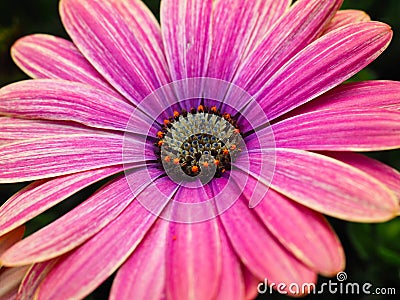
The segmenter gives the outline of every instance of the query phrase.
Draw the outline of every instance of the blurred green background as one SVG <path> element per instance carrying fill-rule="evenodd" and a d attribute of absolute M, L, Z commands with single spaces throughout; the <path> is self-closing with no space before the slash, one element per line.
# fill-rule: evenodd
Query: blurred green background
<path fill-rule="evenodd" d="M 347 258 L 346 272 L 348 276 L 347 282 L 371 283 L 375 287 L 397 287 L 397 299 L 400 293 L 400 217 L 390 222 L 383 224 L 355 224 L 332 219 L 330 220 L 344 245 Z M 27 78 L 13 63 L 9 54 L 9 49 L 15 40 L 22 36 L 33 33 L 47 33 L 68 38 L 58 17 L 58 0 L 0 0 L 0 87 L 12 82 Z M 374 19 L 390 24 L 394 31 L 394 38 L 388 49 L 374 62 L 366 69 L 362 71 L 351 79 L 355 81 L 371 79 L 381 79 L 400 80 L 400 0 L 345 0 L 343 8 L 351 8 L 364 10 Z M 28 234 L 47 224 L 65 212 L 78 204 L 103 183 L 99 183 L 92 187 L 86 189 L 35 219 L 28 224 Z M 387 151 L 369 154 L 372 156 L 400 170 L 400 151 Z M 0 186 L 0 204 L 17 191 L 26 184 L 6 184 Z M 105 284 L 98 288 L 88 299 L 106 299 L 111 282 L 109 279 Z M 380 295 L 352 295 L 351 299 L 396 299 L 396 296 Z M 306 296 L 307 299 L 338 299 L 344 296 L 324 294 Z M 145 0 L 145 2 L 158 17 L 159 0 Z M 265 295 L 258 297 L 262 299 L 288 299 L 276 293 L 272 295 Z M 320 278 L 319 283 L 327 282 L 327 278 Z"/>

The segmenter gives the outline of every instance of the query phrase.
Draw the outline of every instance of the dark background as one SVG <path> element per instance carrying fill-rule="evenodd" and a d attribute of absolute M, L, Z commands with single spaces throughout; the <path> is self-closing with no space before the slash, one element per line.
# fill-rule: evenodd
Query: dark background
<path fill-rule="evenodd" d="M 346 272 L 348 276 L 347 282 L 370 283 L 375 287 L 397 287 L 397 296 L 359 295 L 352 295 L 351 299 L 396 299 L 400 293 L 400 218 L 391 221 L 383 224 L 357 224 L 331 219 L 332 224 L 344 245 L 347 258 Z M 13 63 L 9 54 L 9 49 L 15 40 L 22 36 L 32 33 L 47 33 L 68 38 L 58 17 L 58 0 L 0 0 L 0 87 L 12 82 L 27 78 Z M 367 12 L 373 20 L 377 20 L 390 24 L 394 31 L 394 38 L 388 49 L 374 62 L 366 69 L 350 79 L 356 81 L 371 79 L 381 79 L 400 80 L 400 0 L 345 0 L 343 8 L 350 8 L 361 9 Z M 78 204 L 102 184 L 100 183 L 83 191 L 31 221 L 27 225 L 27 235 L 47 224 Z M 400 151 L 373 152 L 370 155 L 400 170 Z M 0 204 L 26 184 L 6 184 L 0 185 Z M 111 278 L 87 298 L 89 299 L 106 299 L 111 282 Z M 344 296 L 326 294 L 317 296 L 311 295 L 305 299 L 338 299 Z M 159 0 L 144 0 L 158 17 Z M 286 299 L 286 297 L 276 294 L 260 296 L 260 299 Z M 319 283 L 327 282 L 328 278 L 320 278 Z"/>

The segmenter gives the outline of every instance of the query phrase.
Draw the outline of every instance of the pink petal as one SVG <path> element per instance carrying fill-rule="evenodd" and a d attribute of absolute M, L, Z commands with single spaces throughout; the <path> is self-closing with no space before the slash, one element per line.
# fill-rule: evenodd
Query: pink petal
<path fill-rule="evenodd" d="M 159 34 L 156 22 L 145 6 L 132 3 L 125 6 L 138 11 L 133 15 L 127 12 L 121 14 L 124 5 L 117 6 L 114 1 L 63 0 L 60 4 L 60 12 L 63 23 L 66 30 L 79 50 L 101 75 L 123 95 L 136 104 L 153 91 L 169 81 L 165 67 L 160 59 L 160 45 L 152 44 Z"/>
<path fill-rule="evenodd" d="M 251 9 L 254 14 L 254 10 L 257 5 L 261 5 L 260 6 L 257 12 L 258 16 L 255 24 L 253 30 L 253 35 L 252 39 L 248 45 L 247 50 L 249 51 L 254 49 L 258 44 L 264 40 L 267 33 L 272 29 L 275 24 L 289 8 L 293 0 L 248 0 L 250 4 L 253 4 L 253 6 L 248 8 L 250 12 Z M 234 33 L 237 34 L 237 32 Z"/>
<path fill-rule="evenodd" d="M 334 275 L 343 270 L 345 261 L 343 249 L 336 235 L 323 216 L 293 201 L 270 189 L 269 189 L 266 195 L 262 194 L 263 198 L 254 209 L 257 214 L 265 225 L 271 232 L 291 253 L 305 264 L 318 273 L 329 276 Z M 257 186 L 257 181 L 253 177 L 249 176 L 244 194 L 249 200 L 252 193 L 258 193 Z M 235 172 L 231 172 L 234 180 L 238 176 L 242 177 L 245 175 Z"/>
<path fill-rule="evenodd" d="M 95 134 L 97 131 L 91 128 L 68 122 L 59 122 L 43 120 L 35 120 L 23 119 L 8 117 L 0 117 L 0 142 L 8 143 L 26 139 L 35 139 L 47 136 L 53 136 L 69 134 L 69 135 L 80 134 Z"/>
<path fill-rule="evenodd" d="M 157 219 L 157 215 L 151 213 L 144 209 L 138 201 L 134 201 L 117 217 L 102 230 L 81 246 L 61 259 L 51 271 L 40 286 L 38 294 L 38 300 L 43 299 L 79 299 L 85 297 L 112 274 L 117 268 L 123 264 L 142 240 L 150 228 Z M 164 177 L 154 183 L 168 196 L 168 201 L 176 191 L 176 185 L 172 184 L 168 178 Z M 157 197 L 157 194 L 153 193 L 148 197 Z M 160 203 L 160 211 L 166 203 Z M 137 178 L 140 178 L 140 174 L 137 174 Z"/>
<path fill-rule="evenodd" d="M 400 173 L 395 169 L 379 161 L 360 154 L 348 152 L 330 152 L 324 154 L 334 158 L 352 166 L 366 173 L 372 177 L 378 180 L 390 189 L 396 195 L 399 202 L 400 202 Z"/>
<path fill-rule="evenodd" d="M 192 182 L 193 185 L 185 186 L 181 187 L 178 194 L 173 198 L 176 200 L 168 204 L 163 211 L 160 217 L 164 219 L 179 223 L 196 223 L 206 221 L 214 218 L 228 208 L 232 203 L 229 198 L 223 197 L 216 197 L 208 190 L 207 186 L 202 186 L 202 184 L 199 180 L 198 182 Z M 215 205 L 216 201 L 220 201 L 220 211 L 216 210 Z M 147 207 L 151 209 L 151 205 L 144 205 Z"/>
<path fill-rule="evenodd" d="M 136 179 L 133 181 L 121 176 L 107 184 L 87 200 L 63 216 L 52 223 L 31 235 L 15 245 L 4 253 L 0 260 L 6 265 L 21 265 L 31 263 L 39 262 L 50 259 L 65 253 L 75 248 L 90 238 L 115 219 L 133 200 L 138 195 L 149 185 L 147 174 L 149 171 L 156 177 L 160 175 L 160 171 L 156 170 L 149 170 L 142 168 L 135 171 L 128 176 Z"/>
<path fill-rule="evenodd" d="M 0 219 L 3 220 L 0 224 L 0 235 L 1 235 L 23 224 L 46 210 L 62 201 L 87 186 L 95 182 L 117 173 L 123 171 L 122 166 L 115 166 L 63 176 L 54 179 L 37 181 L 29 185 L 14 195 L 1 206 L 0 213 Z"/>
<path fill-rule="evenodd" d="M 127 1 L 111 0 L 128 25 L 129 29 L 133 34 L 137 41 L 133 42 L 133 46 L 135 47 L 142 46 L 145 53 L 147 53 L 148 58 L 156 72 L 159 81 L 164 84 L 171 82 L 165 55 L 160 26 L 157 20 L 145 3 L 139 0 Z"/>
<path fill-rule="evenodd" d="M 377 80 L 375 81 L 369 81 L 350 83 L 341 85 L 322 95 L 321 96 L 290 112 L 291 115 L 295 115 L 323 109 L 338 109 L 361 108 L 383 108 L 393 110 L 400 110 L 400 82 L 392 81 Z"/>
<path fill-rule="evenodd" d="M 39 286 L 46 276 L 47 276 L 58 260 L 58 258 L 51 260 L 40 263 L 34 264 L 30 267 L 22 281 L 19 288 L 18 293 L 17 300 L 27 300 L 34 299 L 37 290 Z"/>
<path fill-rule="evenodd" d="M 94 69 L 78 50 L 73 43 L 61 38 L 44 34 L 36 34 L 23 37 L 16 42 L 11 49 L 12 56 L 17 65 L 26 73 L 33 78 L 38 78 L 61 79 L 84 83 L 105 91 L 111 94 L 115 97 L 120 97 L 98 72 Z"/>
<path fill-rule="evenodd" d="M 133 298 L 138 300 L 155 299 L 161 299 L 165 286 L 166 268 L 166 250 L 169 222 L 159 219 L 155 223 L 153 227 L 136 249 L 118 271 L 113 283 L 110 296 L 110 300 L 130 300 Z"/>
<path fill-rule="evenodd" d="M 337 11 L 337 12 L 325 30 L 324 33 L 325 34 L 338 28 L 351 24 L 361 22 L 366 22 L 371 20 L 369 16 L 363 11 L 357 10 L 352 10 L 348 9 L 350 10 L 343 10 Z"/>
<path fill-rule="evenodd" d="M 239 75 L 235 83 L 246 90 L 252 95 L 257 94 L 264 86 L 269 78 L 292 57 L 305 47 L 319 35 L 341 4 L 343 0 L 328 0 L 324 1 L 316 0 L 299 0 L 278 20 L 256 48 L 252 52 L 241 67 L 238 73 Z"/>
<path fill-rule="evenodd" d="M 243 278 L 245 286 L 245 295 L 244 299 L 248 300 L 252 300 L 256 298 L 258 294 L 258 285 L 260 284 L 260 280 L 255 277 L 246 267 L 242 266 Z"/>
<path fill-rule="evenodd" d="M 10 268 L 4 268 L 0 269 L 0 300 L 7 300 L 16 299 L 16 297 L 20 283 L 22 280 L 29 267 L 27 265 L 22 267 Z"/>
<path fill-rule="evenodd" d="M 25 226 L 20 226 L 6 233 L 0 234 L 0 256 L 9 248 L 22 239 L 25 231 Z M 1 264 L 0 267 L 1 269 Z"/>
<path fill-rule="evenodd" d="M 276 1 L 272 0 L 243 0 L 241 1 L 231 0 L 225 1 L 216 1 L 213 10 L 213 22 L 212 29 L 213 35 L 211 56 L 209 64 L 208 77 L 213 78 L 219 78 L 225 80 L 230 81 L 235 73 L 239 65 L 249 51 L 255 48 L 256 45 L 261 42 L 265 34 L 272 26 L 275 22 L 288 8 L 290 4 L 291 0 L 280 0 Z"/>
<path fill-rule="evenodd" d="M 221 280 L 216 298 L 217 299 L 245 299 L 245 287 L 240 261 L 233 249 L 225 233 L 222 231 L 220 235 L 221 241 L 222 263 Z"/>
<path fill-rule="evenodd" d="M 257 217 L 245 203 L 245 198 L 240 198 L 224 213 L 219 216 L 234 249 L 238 256 L 247 268 L 259 278 L 268 278 L 268 283 L 285 283 L 289 285 L 289 283 L 300 284 L 307 282 L 315 282 L 316 278 L 316 274 L 298 260 L 267 230 L 265 226 L 258 221 Z M 219 191 L 219 186 L 225 179 L 221 178 L 213 181 L 215 191 Z"/>
<path fill-rule="evenodd" d="M 206 74 L 211 48 L 211 44 L 212 0 L 205 0 L 201 1 L 191 0 L 165 0 L 161 2 L 160 15 L 163 40 L 170 72 L 173 80 L 177 80 L 194 77 L 204 77 Z"/>
<path fill-rule="evenodd" d="M 120 165 L 123 161 L 126 163 L 142 163 L 149 159 L 154 159 L 155 157 L 151 151 L 144 152 L 144 146 L 138 142 L 129 140 L 124 140 L 122 136 L 114 135 L 64 135 L 66 136 L 47 137 L 39 139 L 20 141 L 13 143 L 0 146 L 0 183 L 25 181 L 53 177 L 115 165 Z"/>
<path fill-rule="evenodd" d="M 11 84 L 5 87 L 0 90 L 0 114 L 4 114 L 18 117 L 42 119 L 75 121 L 92 127 L 110 129 L 123 131 L 126 127 L 131 114 L 133 110 L 132 106 L 121 100 L 105 92 L 93 87 L 79 83 L 61 80 L 41 79 L 35 80 L 27 80 Z"/>
<path fill-rule="evenodd" d="M 365 22 L 346 26 L 322 36 L 297 54 L 279 70 L 275 72 L 261 88 L 257 88 L 256 96 L 268 117 L 271 120 L 302 104 L 307 102 L 341 83 L 363 68 L 379 56 L 387 46 L 392 37 L 392 31 L 388 25 L 377 22 Z M 243 111 L 245 116 L 249 111 Z"/>
<path fill-rule="evenodd" d="M 272 125 L 277 147 L 282 148 L 291 148 L 309 150 L 359 151 L 373 151 L 390 149 L 394 149 L 400 147 L 400 114 L 396 111 L 390 111 L 382 109 L 370 109 L 366 108 L 360 109 L 349 108 L 339 110 L 337 109 L 316 111 L 300 115 L 284 120 Z"/>
<path fill-rule="evenodd" d="M 221 243 L 218 223 L 216 217 L 207 221 L 195 223 L 170 223 L 170 227 L 168 235 L 168 243 L 166 255 L 166 264 L 167 272 L 166 283 L 167 299 L 209 299 L 215 297 L 221 280 Z M 185 188 L 181 187 L 174 199 L 174 203 L 190 198 L 202 198 L 204 190 L 198 189 Z"/>
<path fill-rule="evenodd" d="M 276 149 L 276 166 L 271 188 L 301 204 L 324 214 L 349 221 L 370 222 L 386 221 L 394 217 L 399 207 L 395 196 L 390 190 L 377 180 L 355 168 L 323 155 L 300 150 Z M 253 163 L 259 165 L 259 160 L 256 151 L 249 156 Z M 264 183 L 263 178 L 259 180 Z"/>

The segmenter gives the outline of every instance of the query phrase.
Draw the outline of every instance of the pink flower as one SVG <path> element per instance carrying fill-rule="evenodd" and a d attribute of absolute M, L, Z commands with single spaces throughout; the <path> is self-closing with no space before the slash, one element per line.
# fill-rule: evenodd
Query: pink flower
<path fill-rule="evenodd" d="M 0 89 L 0 183 L 36 180 L 8 200 L 0 210 L 0 237 L 92 183 L 110 177 L 108 183 L 80 205 L 52 223 L 9 248 L 0 259 L 5 266 L 32 265 L 18 292 L 28 298 L 36 293 L 38 299 L 82 299 L 117 270 L 110 299 L 248 299 L 256 296 L 258 282 L 267 278 L 270 283 L 298 284 L 315 282 L 318 273 L 329 277 L 344 269 L 344 255 L 340 242 L 322 214 L 351 221 L 374 222 L 389 220 L 397 215 L 400 194 L 399 173 L 382 163 L 353 152 L 400 148 L 400 83 L 388 81 L 374 81 L 339 85 L 376 58 L 387 46 L 392 36 L 389 25 L 372 21 L 360 11 L 337 11 L 342 0 L 298 0 L 292 7 L 289 0 L 162 0 L 160 25 L 140 0 L 62 0 L 60 4 L 61 18 L 73 42 L 46 35 L 33 35 L 18 40 L 11 50 L 16 63 L 34 79 L 11 84 Z"/>
<path fill-rule="evenodd" d="M 28 269 L 27 265 L 18 267 L 10 268 L 5 267 L 0 264 L 0 299 L 11 299 L 16 298 L 18 291 L 19 286 L 23 279 Z M 22 239 L 25 229 L 24 225 L 10 231 L 4 235 L 0 236 L 0 255 L 6 251 L 9 248 Z"/>

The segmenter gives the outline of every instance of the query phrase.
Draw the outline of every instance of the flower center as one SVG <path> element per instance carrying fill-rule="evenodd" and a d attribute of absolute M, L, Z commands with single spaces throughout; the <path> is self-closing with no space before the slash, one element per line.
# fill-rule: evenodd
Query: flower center
<path fill-rule="evenodd" d="M 183 180 L 180 175 L 185 174 L 183 177 L 192 178 L 200 175 L 205 178 L 221 177 L 222 174 L 231 169 L 231 163 L 240 152 L 242 138 L 238 127 L 235 120 L 227 113 L 221 114 L 215 106 L 209 108 L 200 104 L 197 110 L 193 108 L 188 111 L 184 110 L 180 112 L 174 111 L 174 115 L 165 120 L 161 130 L 157 133 L 156 152 L 165 169 L 170 177 L 177 180 Z"/>

